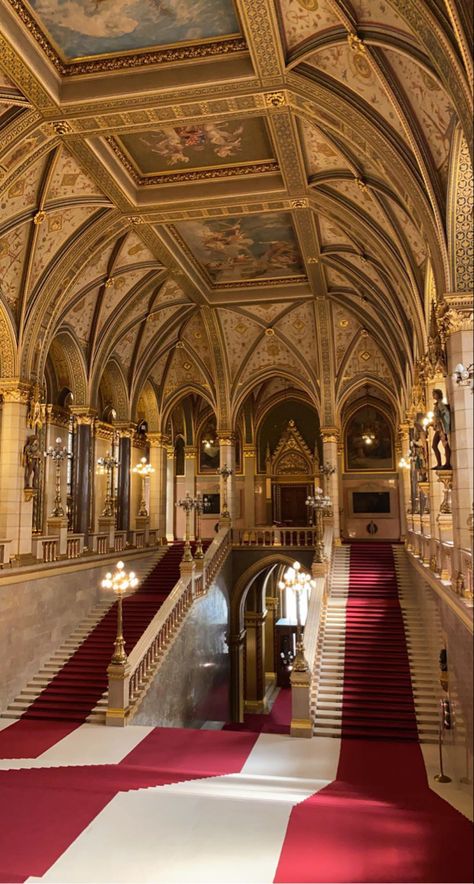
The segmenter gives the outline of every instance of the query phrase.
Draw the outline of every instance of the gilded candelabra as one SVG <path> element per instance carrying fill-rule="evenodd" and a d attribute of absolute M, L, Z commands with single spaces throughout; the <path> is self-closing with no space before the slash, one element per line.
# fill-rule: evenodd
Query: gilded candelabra
<path fill-rule="evenodd" d="M 141 498 L 139 506 L 138 515 L 140 517 L 147 517 L 150 515 L 146 505 L 146 487 L 145 485 L 146 481 L 155 471 L 152 465 L 148 463 L 146 457 L 142 457 L 140 461 L 132 470 L 133 473 L 139 475 L 142 481 L 141 492 Z"/>
<path fill-rule="evenodd" d="M 301 571 L 301 564 L 296 560 L 292 567 L 288 568 L 283 576 L 283 580 L 279 582 L 279 589 L 290 589 L 295 593 L 296 611 L 296 651 L 292 667 L 293 670 L 299 672 L 307 672 L 309 668 L 305 656 L 301 619 L 300 597 L 302 592 L 306 592 L 308 598 L 314 583 L 309 574 L 305 572 Z"/>
<path fill-rule="evenodd" d="M 111 589 L 118 596 L 117 613 L 117 632 L 114 644 L 114 653 L 111 660 L 113 664 L 125 665 L 127 661 L 127 656 L 125 650 L 125 641 L 123 635 L 123 620 L 122 599 L 124 594 L 130 589 L 134 589 L 138 583 L 138 579 L 133 571 L 127 573 L 123 562 L 119 561 L 116 566 L 115 573 L 108 572 L 101 584 L 102 588 L 107 589 Z"/>
<path fill-rule="evenodd" d="M 98 468 L 98 473 L 101 475 L 105 474 L 107 478 L 106 495 L 104 506 L 102 513 L 102 517 L 113 517 L 115 513 L 113 489 L 113 476 L 114 470 L 118 467 L 120 462 L 107 451 L 105 457 L 98 458 L 97 462 Z"/>
<path fill-rule="evenodd" d="M 323 493 L 322 488 L 315 488 L 315 494 L 307 497 L 306 502 L 306 506 L 315 512 L 315 526 L 316 530 L 315 551 L 315 562 L 320 563 L 324 562 L 324 549 L 323 526 L 323 515 L 329 511 L 331 506 L 331 500 L 329 496 Z"/>
<path fill-rule="evenodd" d="M 63 518 L 65 514 L 61 499 L 61 469 L 63 461 L 70 457 L 67 447 L 63 446 L 61 437 L 57 437 L 55 441 L 55 446 L 49 446 L 44 452 L 44 456 L 50 458 L 55 465 L 55 494 L 54 507 L 50 517 L 57 518 Z"/>
<path fill-rule="evenodd" d="M 189 492 L 186 492 L 185 498 L 176 502 L 176 506 L 184 510 L 186 519 L 185 526 L 185 541 L 183 559 L 184 562 L 192 562 L 193 558 L 190 541 L 190 515 L 195 506 L 195 499 L 190 496 Z"/>
<path fill-rule="evenodd" d="M 223 502 L 221 516 L 224 518 L 230 518 L 230 513 L 228 509 L 227 494 L 227 484 L 228 480 L 233 473 L 233 470 L 226 465 L 228 464 L 224 464 L 224 466 L 217 469 L 217 474 L 221 476 L 224 480 L 223 493 Z"/>

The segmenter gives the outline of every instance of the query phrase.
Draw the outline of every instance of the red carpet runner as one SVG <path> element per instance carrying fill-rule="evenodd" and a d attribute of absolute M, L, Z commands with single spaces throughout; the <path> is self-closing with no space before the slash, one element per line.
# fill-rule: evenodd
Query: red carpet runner
<path fill-rule="evenodd" d="M 422 753 L 418 743 L 413 699 L 403 623 L 398 599 L 392 549 L 389 545 L 355 545 L 351 546 L 349 594 L 347 616 L 341 750 L 336 781 L 293 809 L 275 877 L 275 882 L 346 882 L 392 882 L 398 884 L 409 882 L 472 882 L 472 828 L 469 821 L 429 789 Z"/>
<path fill-rule="evenodd" d="M 0 733 L 0 757 L 7 758 L 37 757 L 53 744 L 71 732 L 85 720 L 107 688 L 107 667 L 111 659 L 116 632 L 117 612 L 115 603 L 71 657 L 26 711 L 21 719 Z M 123 600 L 123 629 L 126 645 L 126 652 L 130 652 L 180 577 L 179 566 L 183 552 L 183 544 L 174 544 L 144 581 L 135 594 Z M 48 728 L 36 726 L 39 721 L 50 723 Z"/>

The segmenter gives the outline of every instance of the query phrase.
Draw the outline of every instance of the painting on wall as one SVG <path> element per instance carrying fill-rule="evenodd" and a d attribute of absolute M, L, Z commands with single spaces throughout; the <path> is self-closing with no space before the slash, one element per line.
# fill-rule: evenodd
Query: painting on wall
<path fill-rule="evenodd" d="M 179 170 L 194 171 L 218 166 L 244 164 L 273 160 L 273 152 L 263 118 L 252 118 L 240 121 L 212 122 L 201 124 L 190 124 L 183 126 L 168 126 L 155 130 L 125 134 L 115 138 L 119 145 L 132 161 L 139 173 L 143 175 L 157 175 Z"/>
<path fill-rule="evenodd" d="M 394 469 L 393 450 L 393 441 L 391 427 L 384 415 L 377 409 L 368 405 L 361 408 L 352 416 L 347 425 L 345 436 L 346 469 L 354 471 L 377 471 Z"/>
<path fill-rule="evenodd" d="M 65 60 L 73 60 L 86 57 L 95 57 L 182 43 L 194 43 L 220 37 L 239 34 L 240 30 L 232 0 L 29 0 L 29 5 L 35 18 Z"/>
<path fill-rule="evenodd" d="M 177 232 L 214 283 L 239 282 L 246 280 L 278 278 L 305 274 L 290 214 L 282 212 L 278 213 L 259 214 L 206 221 L 188 221 L 176 224 Z"/>

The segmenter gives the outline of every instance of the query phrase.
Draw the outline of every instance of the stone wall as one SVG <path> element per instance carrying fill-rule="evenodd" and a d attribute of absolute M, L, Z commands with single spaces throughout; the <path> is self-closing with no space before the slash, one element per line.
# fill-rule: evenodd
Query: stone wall
<path fill-rule="evenodd" d="M 177 727 L 201 727 L 205 722 L 214 721 L 224 722 L 229 720 L 229 694 L 230 666 L 229 655 L 225 637 L 228 627 L 228 589 L 231 572 L 231 556 L 206 596 L 196 600 L 168 654 L 149 688 L 131 725 L 145 725 Z"/>
<path fill-rule="evenodd" d="M 0 646 L 3 650 L 0 666 L 0 711 L 4 710 L 43 665 L 98 602 L 103 600 L 109 595 L 100 589 L 100 582 L 104 575 L 112 566 L 103 564 L 81 570 L 74 566 L 60 574 L 39 578 L 26 574 L 21 582 L 7 582 L 5 571 L 0 582 Z M 127 568 L 133 569 L 144 563 L 145 557 L 135 559 L 127 558 Z"/>

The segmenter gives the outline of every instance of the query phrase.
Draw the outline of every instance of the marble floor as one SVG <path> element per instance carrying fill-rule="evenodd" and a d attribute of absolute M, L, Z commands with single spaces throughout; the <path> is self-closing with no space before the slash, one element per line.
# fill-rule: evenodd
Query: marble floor
<path fill-rule="evenodd" d="M 0 761 L 0 788 L 4 798 L 0 836 L 0 881 L 100 882 L 254 882 L 274 882 L 292 810 L 336 780 L 342 741 L 333 738 L 295 739 L 283 735 L 139 727 L 112 729 L 84 724 L 34 759 L 5 759 Z M 441 786 L 433 782 L 436 761 L 432 747 L 424 747 L 423 754 L 430 787 L 463 816 L 470 816 L 469 791 L 454 782 Z M 8 727 L 10 722 L 3 720 L 0 728 Z M 304 880 L 322 880 L 316 875 Z"/>

